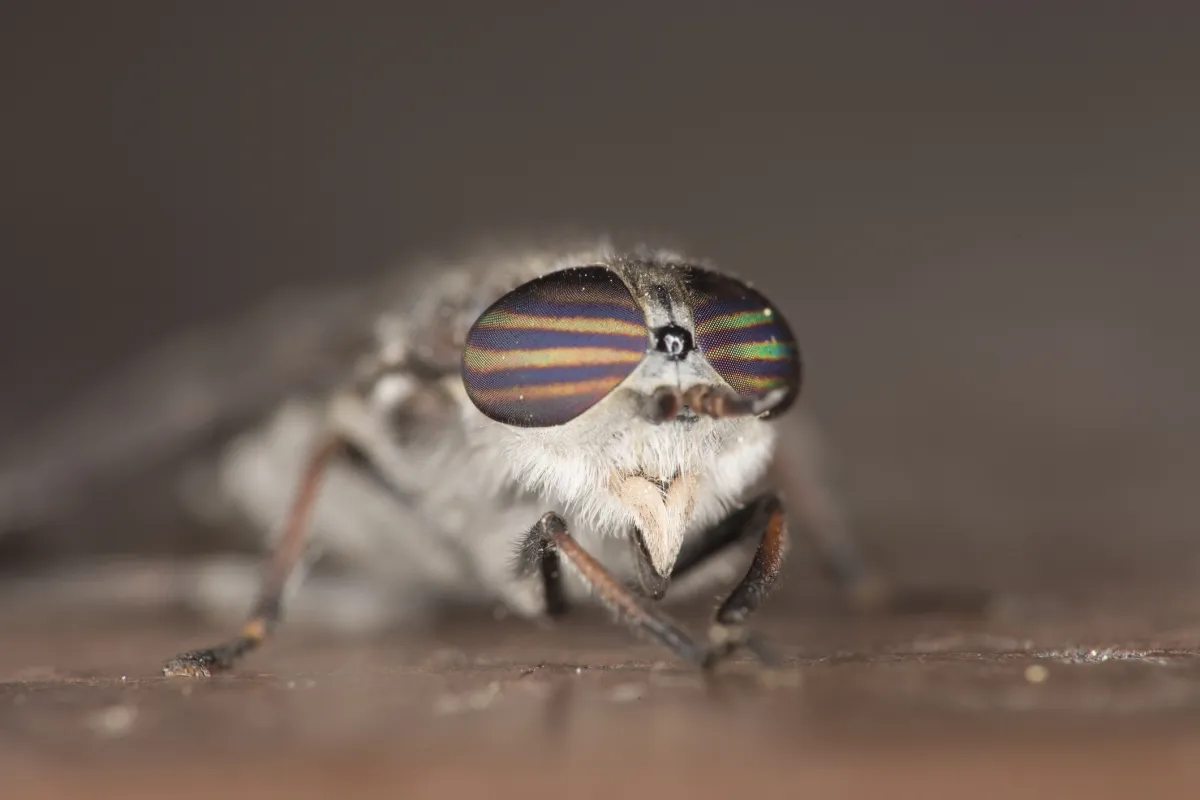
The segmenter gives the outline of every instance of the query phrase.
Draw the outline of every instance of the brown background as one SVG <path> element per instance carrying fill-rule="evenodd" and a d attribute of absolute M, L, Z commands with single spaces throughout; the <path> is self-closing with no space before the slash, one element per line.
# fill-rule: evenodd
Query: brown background
<path fill-rule="evenodd" d="M 744 4 L 705 2 L 571 4 L 124 3 L 8 4 L 0 19 L 0 151 L 3 287 L 0 297 L 0 434 L 10 434 L 158 337 L 251 303 L 286 283 L 362 276 L 482 233 L 557 228 L 658 231 L 755 279 L 787 308 L 809 356 L 807 400 L 827 425 L 843 487 L 871 545 L 912 573 L 945 551 L 937 576 L 962 572 L 1002 583 L 1193 581 L 1199 569 L 1200 379 L 1195 363 L 1200 147 L 1200 14 L 1187 4 L 979 3 Z"/>

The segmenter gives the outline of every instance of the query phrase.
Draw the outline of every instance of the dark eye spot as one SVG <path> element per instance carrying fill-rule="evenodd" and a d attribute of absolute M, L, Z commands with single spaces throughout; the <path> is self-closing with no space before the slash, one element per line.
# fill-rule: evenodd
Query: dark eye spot
<path fill-rule="evenodd" d="M 694 348 L 694 343 L 691 334 L 685 329 L 677 325 L 671 324 L 657 329 L 654 333 L 656 350 L 666 354 L 673 360 L 683 360 Z"/>

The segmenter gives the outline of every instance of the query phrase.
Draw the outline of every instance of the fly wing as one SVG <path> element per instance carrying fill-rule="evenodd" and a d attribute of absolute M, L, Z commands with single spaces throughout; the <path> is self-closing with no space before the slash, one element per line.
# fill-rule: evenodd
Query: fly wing
<path fill-rule="evenodd" d="M 0 449 L 0 531 L 50 524 L 98 487 L 127 483 L 136 476 L 161 473 L 165 465 L 221 444 L 229 434 L 260 419 L 285 399 L 298 395 L 322 396 L 344 381 L 360 378 L 362 369 L 387 371 L 393 352 L 413 360 L 423 379 L 435 379 L 458 372 L 467 328 L 487 305 L 517 283 L 560 265 L 598 257 L 610 245 L 572 238 L 532 246 L 493 241 L 474 244 L 451 258 L 427 259 L 360 285 L 292 289 L 241 315 L 181 335 L 162 343 L 37 422 L 23 438 Z"/>
<path fill-rule="evenodd" d="M 298 392 L 321 391 L 338 382 L 370 339 L 379 294 L 361 286 L 290 291 L 242 315 L 170 338 L 35 422 L 21 440 L 8 443 L 0 460 L 0 530 L 49 523 L 99 484 L 121 481 L 201 446 L 261 414 L 284 397 Z"/>
<path fill-rule="evenodd" d="M 771 474 L 775 487 L 780 491 L 800 532 L 810 541 L 824 570 L 843 586 L 852 587 L 873 577 L 873 571 L 849 525 L 845 511 L 834 487 L 826 461 L 826 448 L 815 418 L 801 405 L 775 422 L 778 438 Z"/>

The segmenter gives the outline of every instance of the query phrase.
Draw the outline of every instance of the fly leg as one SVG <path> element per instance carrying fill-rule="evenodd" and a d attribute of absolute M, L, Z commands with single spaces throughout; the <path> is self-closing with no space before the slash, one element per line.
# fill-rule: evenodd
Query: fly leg
<path fill-rule="evenodd" d="M 774 661 L 774 655 L 764 643 L 746 630 L 744 622 L 768 594 L 778 575 L 787 542 L 786 526 L 782 506 L 774 496 L 769 496 L 753 506 L 754 513 L 738 533 L 743 536 L 749 531 L 758 531 L 760 538 L 759 548 L 747 573 L 716 612 L 708 644 L 698 643 L 654 603 L 654 597 L 641 595 L 618 580 L 586 551 L 570 534 L 564 520 L 554 512 L 544 515 L 528 534 L 520 549 L 520 571 L 528 576 L 544 566 L 546 554 L 553 551 L 580 575 L 607 608 L 637 633 L 642 633 L 661 644 L 681 659 L 703 669 L 711 669 L 737 650 L 746 649 L 764 661 Z"/>
<path fill-rule="evenodd" d="M 719 525 L 691 551 L 682 554 L 675 572 L 676 578 L 697 567 L 711 557 L 737 543 L 755 537 L 758 541 L 754 557 L 746 573 L 715 613 L 709 633 L 708 659 L 710 667 L 741 649 L 749 650 L 763 663 L 778 662 L 778 656 L 768 644 L 747 627 L 746 621 L 768 595 L 776 582 L 789 544 L 786 514 L 778 496 L 772 493 L 763 496 L 732 515 Z"/>
<path fill-rule="evenodd" d="M 534 574 L 540 575 L 545 597 L 545 615 L 551 618 L 560 617 L 569 610 L 565 592 L 559 553 L 549 537 L 541 530 L 545 523 L 544 518 L 533 526 L 522 541 L 516 554 L 515 570 L 520 577 L 528 577 Z"/>
<path fill-rule="evenodd" d="M 283 529 L 265 566 L 256 603 L 237 637 L 212 647 L 186 652 L 170 660 L 163 668 L 164 675 L 175 677 L 207 677 L 213 673 L 226 670 L 265 641 L 281 618 L 284 592 L 302 557 L 309 519 L 324 473 L 332 460 L 345 449 L 345 439 L 331 434 L 318 444 L 309 458 Z"/>
<path fill-rule="evenodd" d="M 550 552 L 574 569 L 596 594 L 599 600 L 622 621 L 636 632 L 644 634 L 664 646 L 681 659 L 696 666 L 705 667 L 709 665 L 709 648 L 699 644 L 659 608 L 623 584 L 587 552 L 569 532 L 566 523 L 557 513 L 547 513 L 530 530 L 521 546 L 519 572 L 528 575 L 544 567 L 546 555 Z"/>

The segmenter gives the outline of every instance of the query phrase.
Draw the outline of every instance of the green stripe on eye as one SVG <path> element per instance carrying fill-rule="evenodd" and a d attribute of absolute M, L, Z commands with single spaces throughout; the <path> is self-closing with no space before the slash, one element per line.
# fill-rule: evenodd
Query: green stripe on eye
<path fill-rule="evenodd" d="M 770 412 L 772 416 L 785 410 L 799 393 L 802 377 L 800 349 L 787 322 L 763 295 L 742 281 L 698 267 L 688 269 L 688 279 L 693 295 L 693 321 L 697 348 L 720 377 L 735 391 L 743 395 L 759 395 L 778 389 L 786 390 L 785 398 Z"/>
<path fill-rule="evenodd" d="M 773 315 L 769 307 L 761 310 L 737 312 L 706 318 L 702 324 L 706 332 L 711 333 L 722 331 L 742 329 L 763 325 L 773 321 Z"/>
<path fill-rule="evenodd" d="M 709 358 L 718 358 L 749 360 L 784 360 L 794 357 L 794 348 L 787 343 L 775 341 L 763 342 L 739 343 L 720 345 L 711 348 L 706 351 Z"/>
<path fill-rule="evenodd" d="M 724 376 L 728 382 L 740 391 L 751 390 L 757 392 L 763 392 L 788 386 L 787 380 L 772 376 L 763 376 L 741 373 L 730 372 Z"/>

